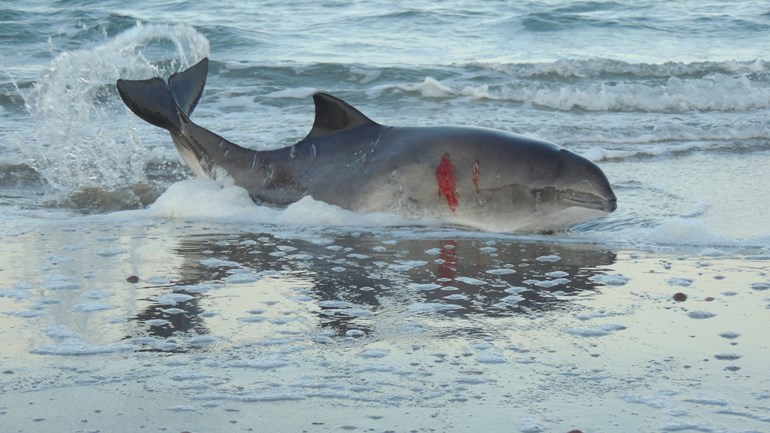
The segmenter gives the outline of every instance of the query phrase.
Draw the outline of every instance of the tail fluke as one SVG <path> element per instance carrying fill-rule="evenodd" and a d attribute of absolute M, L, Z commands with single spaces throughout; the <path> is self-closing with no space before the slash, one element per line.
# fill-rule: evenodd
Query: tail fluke
<path fill-rule="evenodd" d="M 146 80 L 118 80 L 117 85 L 118 91 L 125 104 L 138 116 L 144 120 L 154 125 L 168 130 L 173 133 L 179 132 L 181 128 L 181 120 L 179 116 L 179 109 L 166 83 L 160 77 Z"/>
<path fill-rule="evenodd" d="M 204 58 L 200 62 L 184 71 L 176 73 L 170 76 L 168 81 L 169 87 L 178 106 L 185 115 L 190 116 L 195 108 L 201 97 L 205 84 L 208 71 L 208 58 Z"/>
<path fill-rule="evenodd" d="M 215 179 L 222 173 L 237 173 L 241 166 L 248 165 L 253 169 L 257 159 L 255 151 L 241 147 L 208 130 L 193 123 L 189 118 L 201 97 L 204 87 L 208 70 L 208 59 L 204 58 L 200 62 L 186 70 L 172 75 L 165 81 L 159 77 L 145 80 L 117 80 L 117 89 L 122 99 L 132 112 L 147 122 L 170 131 L 175 146 L 186 163 L 196 174 L 202 177 Z"/>
<path fill-rule="evenodd" d="M 168 130 L 173 133 L 179 132 L 182 128 L 180 113 L 186 116 L 190 115 L 200 99 L 205 83 L 208 67 L 208 59 L 204 58 L 199 63 L 184 71 L 174 74 L 169 78 L 168 83 L 159 78 L 155 78 L 144 80 L 128 80 L 118 79 L 117 84 L 117 89 L 124 103 L 138 116 L 149 123 Z"/>

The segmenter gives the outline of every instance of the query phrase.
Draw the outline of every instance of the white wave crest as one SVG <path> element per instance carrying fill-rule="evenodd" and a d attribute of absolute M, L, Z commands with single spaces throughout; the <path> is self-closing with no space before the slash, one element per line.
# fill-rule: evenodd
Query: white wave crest
<path fill-rule="evenodd" d="M 391 88 L 416 93 L 429 98 L 468 97 L 472 99 L 507 101 L 563 111 L 579 110 L 597 112 L 651 112 L 674 113 L 697 111 L 716 111 L 737 112 L 770 109 L 770 63 L 759 60 L 691 63 L 669 62 L 661 64 L 638 64 L 606 59 L 587 60 L 563 60 L 547 63 L 459 65 L 453 70 L 458 75 L 438 79 L 430 77 L 419 83 L 405 83 L 381 86 L 380 90 Z M 482 73 L 473 69 L 482 68 Z"/>
<path fill-rule="evenodd" d="M 138 79 L 167 75 L 190 66 L 209 54 L 209 41 L 192 27 L 181 25 L 138 25 L 91 48 L 63 52 L 52 61 L 30 91 L 22 93 L 26 106 L 35 124 L 34 135 L 19 144 L 19 149 L 56 192 L 68 194 L 86 187 L 101 187 L 112 189 L 144 181 L 144 167 L 147 161 L 144 147 L 130 123 L 115 114 L 127 111 L 116 96 L 115 83 L 118 78 Z"/>
<path fill-rule="evenodd" d="M 710 61 L 685 63 L 672 61 L 660 63 L 635 63 L 603 58 L 594 59 L 564 59 L 551 62 L 502 64 L 498 63 L 485 63 L 472 65 L 490 71 L 502 73 L 515 78 L 549 78 L 553 77 L 564 78 L 617 78 L 624 77 L 665 78 L 676 76 L 682 77 L 686 76 L 701 77 L 713 74 L 741 74 L 764 73 L 770 72 L 770 62 L 757 59 L 744 61 L 734 60 L 719 62 Z"/>
<path fill-rule="evenodd" d="M 547 83 L 538 83 L 518 88 L 513 87 L 503 88 L 500 93 L 500 98 L 565 111 L 577 110 L 615 112 L 620 111 L 634 111 L 676 113 L 694 111 L 747 111 L 770 108 L 770 85 L 753 80 L 747 76 L 730 76 L 717 74 L 702 78 L 686 78 L 672 77 L 664 81 L 633 81 L 616 82 L 606 81 L 570 84 L 561 83 L 554 85 Z"/>

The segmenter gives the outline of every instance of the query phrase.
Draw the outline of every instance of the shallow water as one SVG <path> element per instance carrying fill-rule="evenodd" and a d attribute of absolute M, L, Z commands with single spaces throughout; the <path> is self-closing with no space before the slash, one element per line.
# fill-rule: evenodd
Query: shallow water
<path fill-rule="evenodd" d="M 770 430 L 770 349 L 764 335 L 770 309 L 770 227 L 765 168 L 769 164 L 770 12 L 762 1 L 725 6 L 722 2 L 585 2 L 560 0 L 517 4 L 452 2 L 394 5 L 390 2 L 196 3 L 38 2 L 0 6 L 0 339 L 0 421 L 7 431 L 377 431 L 649 432 L 654 431 L 759 432 Z M 598 162 L 614 186 L 620 208 L 608 217 L 550 236 L 473 232 L 385 215 L 357 215 L 307 197 L 284 210 L 255 206 L 241 189 L 195 178 L 182 166 L 167 134 L 141 122 L 122 105 L 114 89 L 115 79 L 168 75 L 206 56 L 212 58 L 211 72 L 194 120 L 236 142 L 259 150 L 293 144 L 308 132 L 313 116 L 310 95 L 319 89 L 338 95 L 378 122 L 391 125 L 463 124 L 498 128 L 553 141 Z"/>

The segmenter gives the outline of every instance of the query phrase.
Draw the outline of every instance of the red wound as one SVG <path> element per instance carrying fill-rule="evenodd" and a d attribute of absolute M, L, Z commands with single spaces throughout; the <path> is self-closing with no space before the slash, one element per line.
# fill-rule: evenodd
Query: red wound
<path fill-rule="evenodd" d="M 479 193 L 479 176 L 480 172 L 479 165 L 479 161 L 475 160 L 473 167 L 472 176 L 472 178 L 476 194 L 477 193 Z"/>
<path fill-rule="evenodd" d="M 453 172 L 453 167 L 449 158 L 449 154 L 445 153 L 442 157 L 440 162 L 436 170 L 436 177 L 438 185 L 438 195 L 440 199 L 443 195 L 446 199 L 450 210 L 454 213 L 459 203 L 457 197 L 455 185 L 455 178 Z"/>

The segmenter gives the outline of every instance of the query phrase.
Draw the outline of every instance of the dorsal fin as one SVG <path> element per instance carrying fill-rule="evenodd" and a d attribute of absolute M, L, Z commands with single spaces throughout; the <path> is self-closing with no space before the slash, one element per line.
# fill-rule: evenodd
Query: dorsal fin
<path fill-rule="evenodd" d="M 315 93 L 313 97 L 315 105 L 315 118 L 313 126 L 307 138 L 316 138 L 325 137 L 346 130 L 365 125 L 376 125 L 377 123 L 371 120 L 349 104 L 331 95 L 323 93 Z"/>

